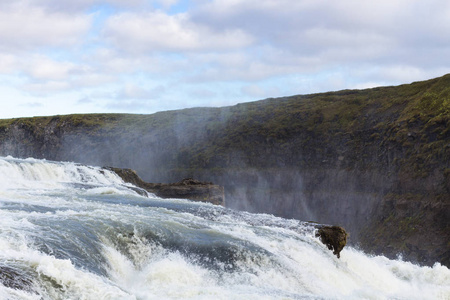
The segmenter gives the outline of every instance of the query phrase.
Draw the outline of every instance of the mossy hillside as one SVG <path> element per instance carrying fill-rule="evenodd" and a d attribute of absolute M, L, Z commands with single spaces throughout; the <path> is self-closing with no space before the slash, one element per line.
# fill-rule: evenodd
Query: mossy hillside
<path fill-rule="evenodd" d="M 200 157 L 189 162 L 186 167 L 205 168 L 223 165 L 227 167 L 234 162 L 229 156 L 234 152 L 239 152 L 245 163 L 244 168 L 248 165 L 266 167 L 274 167 L 274 160 L 267 161 L 263 156 L 260 161 L 252 150 L 266 148 L 276 154 L 284 154 L 284 159 L 289 159 L 294 150 L 299 154 L 288 164 L 303 168 L 310 163 L 317 163 L 318 159 L 335 161 L 340 153 L 351 153 L 353 157 L 348 166 L 352 167 L 357 163 L 358 167 L 381 168 L 392 165 L 399 168 L 403 165 L 412 165 L 415 172 L 429 171 L 441 162 L 449 152 L 446 146 L 449 135 L 448 88 L 449 76 L 440 79 L 397 87 L 381 88 L 358 91 L 347 91 L 273 99 L 238 105 L 227 110 L 227 122 L 222 124 L 222 130 L 213 131 L 209 140 L 185 149 L 183 156 Z M 311 160 L 308 154 L 302 161 L 301 154 L 314 152 L 316 160 Z M 379 149 L 378 157 L 373 157 L 375 147 Z"/>
<path fill-rule="evenodd" d="M 98 137 L 100 142 L 106 138 L 118 137 L 130 140 L 139 138 L 146 147 L 145 139 L 165 138 L 160 148 L 168 151 L 164 169 L 175 169 L 272 168 L 294 167 L 298 168 L 339 167 L 366 169 L 388 169 L 393 172 L 403 169 L 423 178 L 438 168 L 443 168 L 442 161 L 449 157 L 450 75 L 441 78 L 395 87 L 354 90 L 270 99 L 223 108 L 201 108 L 157 113 L 152 115 L 108 114 L 85 114 L 0 120 L 0 135 L 5 136 L 7 127 L 15 126 L 28 131 L 31 137 L 39 139 L 50 133 L 61 136 L 65 134 Z M 90 144 L 95 147 L 95 140 Z"/>

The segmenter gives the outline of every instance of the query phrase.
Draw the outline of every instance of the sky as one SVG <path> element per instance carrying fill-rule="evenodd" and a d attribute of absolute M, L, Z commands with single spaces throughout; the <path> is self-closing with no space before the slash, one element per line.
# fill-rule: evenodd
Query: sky
<path fill-rule="evenodd" d="M 148 114 L 161 111 L 193 107 L 224 106 L 274 97 L 401 84 L 438 77 L 450 72 L 450 0 L 440 0 L 214 0 L 0 0 L 0 118 L 8 118 L 80 113 L 127 113 Z"/>

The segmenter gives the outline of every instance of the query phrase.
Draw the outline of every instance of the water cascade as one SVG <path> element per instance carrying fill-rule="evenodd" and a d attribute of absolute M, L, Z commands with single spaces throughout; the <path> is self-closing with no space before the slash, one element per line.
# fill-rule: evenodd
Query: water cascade
<path fill-rule="evenodd" d="M 0 299 L 234 299 L 450 299 L 450 270 L 437 262 L 433 267 L 424 267 L 400 260 L 390 260 L 382 256 L 373 257 L 351 247 L 345 247 L 339 260 L 315 235 L 315 226 L 298 220 L 288 220 L 269 215 L 240 212 L 213 205 L 180 199 L 160 199 L 150 195 L 144 196 L 109 170 L 72 163 L 2 157 L 0 163 Z"/>

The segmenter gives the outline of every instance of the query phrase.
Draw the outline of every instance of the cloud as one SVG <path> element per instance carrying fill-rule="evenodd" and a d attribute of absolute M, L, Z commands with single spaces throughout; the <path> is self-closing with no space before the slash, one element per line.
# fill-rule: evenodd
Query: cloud
<path fill-rule="evenodd" d="M 15 65 L 16 67 L 18 63 L 18 59 L 15 55 L 9 54 L 4 54 L 0 53 L 0 73 L 10 73 L 15 71 Z"/>
<path fill-rule="evenodd" d="M 196 99 L 208 99 L 215 98 L 217 95 L 217 93 L 209 89 L 206 89 L 198 88 L 190 91 L 189 94 L 190 96 Z"/>
<path fill-rule="evenodd" d="M 275 87 L 270 87 L 262 86 L 255 84 L 251 84 L 253 85 L 247 85 L 241 88 L 242 93 L 243 93 L 254 98 L 260 99 L 262 98 L 275 97 L 280 96 L 280 91 L 279 89 Z"/>
<path fill-rule="evenodd" d="M 68 14 L 57 12 L 49 12 L 40 7 L 19 5 L 12 6 L 7 9 L 0 10 L 0 47 L 0 51 L 22 51 L 31 50 L 42 47 L 66 47 L 78 45 L 90 28 L 93 16 L 84 14 Z"/>
<path fill-rule="evenodd" d="M 122 99 L 119 100 L 109 100 L 104 104 L 103 108 L 109 110 L 119 110 L 123 112 L 132 113 L 144 113 L 148 111 L 155 111 L 162 105 L 156 101 L 152 101 L 136 100 L 128 99 L 130 100 Z"/>
<path fill-rule="evenodd" d="M 237 51 L 225 53 L 193 54 L 188 56 L 189 65 L 186 69 L 190 71 L 185 75 L 183 81 L 190 83 L 213 82 L 225 82 L 229 81 L 234 82 L 241 81 L 250 82 L 254 82 L 302 72 L 306 73 L 316 71 L 320 62 L 318 58 L 310 57 L 299 57 L 289 52 L 286 52 L 281 49 L 264 46 L 262 47 L 255 47 L 250 51 Z"/>
<path fill-rule="evenodd" d="M 28 74 L 30 76 L 35 79 L 42 80 L 60 80 L 67 79 L 71 72 L 73 72 L 77 69 L 77 65 L 71 62 L 65 61 L 60 62 L 53 60 L 48 57 L 42 55 L 38 55 L 33 57 L 29 63 L 24 68 Z"/>
<path fill-rule="evenodd" d="M 4 55 L 0 54 L 0 73 L 5 74 L 2 76 L 15 76 L 17 80 L 13 80 L 10 84 L 19 88 L 24 92 L 40 96 L 62 92 L 77 90 L 81 90 L 85 88 L 93 88 L 104 85 L 109 84 L 118 80 L 115 76 L 104 72 L 85 63 L 78 63 L 68 60 L 55 60 L 48 56 L 40 54 L 26 55 Z"/>
<path fill-rule="evenodd" d="M 111 66 L 131 66 L 133 61 L 145 72 L 163 72 L 183 76 L 182 82 L 235 81 L 258 81 L 296 73 L 309 74 L 333 69 L 344 64 L 352 68 L 362 64 L 369 64 L 390 67 L 394 65 L 415 66 L 418 55 L 424 60 L 420 67 L 425 68 L 427 63 L 439 64 L 446 54 L 442 49 L 434 59 L 427 57 L 426 52 L 433 52 L 434 46 L 441 50 L 442 37 L 436 36 L 434 41 L 425 47 L 414 40 L 414 30 L 420 27 L 414 17 L 416 13 L 428 15 L 418 1 L 409 2 L 405 0 L 385 1 L 367 3 L 351 0 L 345 0 L 337 2 L 301 0 L 293 2 L 286 0 L 235 0 L 231 1 L 217 0 L 201 2 L 197 8 L 181 14 L 170 15 L 162 10 L 142 12 L 126 12 L 113 15 L 106 21 L 102 37 L 123 55 L 111 61 Z M 433 27 L 449 28 L 444 18 L 439 17 Z M 443 17 L 449 13 L 440 13 Z"/>
<path fill-rule="evenodd" d="M 77 102 L 75 103 L 83 105 L 84 104 L 89 104 L 94 103 L 94 100 L 86 96 L 82 97 L 81 99 L 77 100 Z"/>
<path fill-rule="evenodd" d="M 149 74 L 167 75 L 175 73 L 183 69 L 192 67 L 191 66 L 184 57 L 176 56 L 168 54 L 162 53 L 136 55 L 122 52 L 117 49 L 103 47 L 96 50 L 86 61 L 90 66 L 94 66 L 105 73 L 112 74 L 130 74 L 142 72 Z"/>
<path fill-rule="evenodd" d="M 32 82 L 24 84 L 22 87 L 23 90 L 36 96 L 44 96 L 57 92 L 66 91 L 70 89 L 70 83 L 69 83 L 65 81 L 46 81 L 44 82 Z"/>
<path fill-rule="evenodd" d="M 381 0 L 376 2 L 353 0 L 192 0 L 18 0 L 14 1 L 0 1 L 0 89 L 6 90 L 15 99 L 19 94 L 25 99 L 21 103 L 32 103 L 47 99 L 46 108 L 40 109 L 44 113 L 51 107 L 70 111 L 70 104 L 49 103 L 51 101 L 72 101 L 78 110 L 146 112 L 195 106 L 226 105 L 273 96 L 326 91 L 336 89 L 398 84 L 439 76 L 450 71 L 450 63 L 447 57 L 450 50 L 450 2 L 441 0 Z"/>
<path fill-rule="evenodd" d="M 405 53 L 414 53 L 413 58 L 423 49 L 441 48 L 443 44 L 450 45 L 450 40 L 443 37 L 450 35 L 450 25 L 447 20 L 450 15 L 450 4 L 445 1 L 433 1 L 429 2 L 400 0 L 384 0 L 373 2 L 349 0 L 336 1 L 312 0 L 289 1 L 285 0 L 236 0 L 232 1 L 216 0 L 204 5 L 192 14 L 191 19 L 198 24 L 206 24 L 216 30 L 227 30 L 238 28 L 255 38 L 255 44 L 265 44 L 297 55 L 318 58 L 317 62 L 323 65 L 334 63 L 369 60 L 378 63 L 390 59 L 413 63 Z"/>
<path fill-rule="evenodd" d="M 128 83 L 117 92 L 115 98 L 120 99 L 153 99 L 158 97 L 163 93 L 165 92 L 165 88 L 163 86 L 159 86 L 150 89 L 139 86 L 134 84 Z"/>
<path fill-rule="evenodd" d="M 38 102 L 26 102 L 28 103 L 21 104 L 21 106 L 31 108 L 40 108 L 44 106 L 42 103 Z"/>
<path fill-rule="evenodd" d="M 130 53 L 136 54 L 143 54 L 161 51 L 171 51 L 175 52 L 192 51 L 220 51 L 245 47 L 251 45 L 252 41 L 252 37 L 239 29 L 213 30 L 210 27 L 192 22 L 186 14 L 168 15 L 160 11 L 155 12 L 139 13 L 123 13 L 113 16 L 107 20 L 105 27 L 104 34 L 105 38 L 118 48 Z"/>
<path fill-rule="evenodd" d="M 118 9 L 143 7 L 161 3 L 166 6 L 174 1 L 166 0 L 156 0 L 152 1 L 144 0 L 63 0 L 65 1 L 57 0 L 15 0 L 13 1 L 4 1 L 0 2 L 0 8 L 4 9 L 13 7 L 18 5 L 39 7 L 48 12 L 79 13 L 89 11 L 93 9 L 98 9 L 105 6 L 115 7 Z"/>

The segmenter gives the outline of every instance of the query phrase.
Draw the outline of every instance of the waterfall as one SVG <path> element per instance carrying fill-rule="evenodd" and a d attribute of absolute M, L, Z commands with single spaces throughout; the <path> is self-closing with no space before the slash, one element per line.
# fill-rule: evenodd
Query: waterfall
<path fill-rule="evenodd" d="M 391 260 L 381 256 L 371 256 L 350 246 L 343 249 L 340 260 L 315 237 L 315 226 L 299 220 L 279 218 L 271 215 L 235 211 L 219 206 L 180 199 L 164 199 L 140 196 L 130 184 L 125 183 L 114 173 L 99 167 L 85 166 L 69 162 L 53 162 L 44 160 L 1 157 L 0 163 L 0 299 L 231 299 L 450 299 L 450 270 L 438 263 L 431 267 L 420 266 L 400 259 Z"/>

